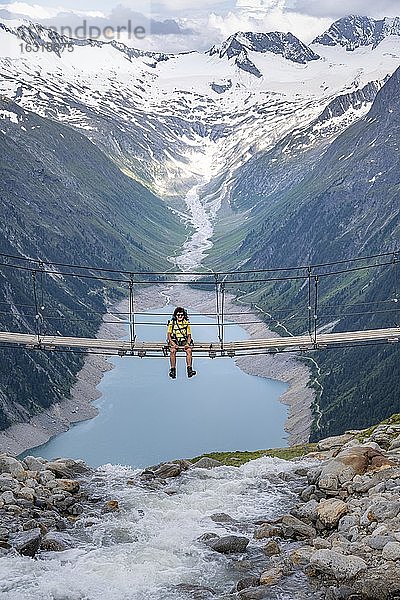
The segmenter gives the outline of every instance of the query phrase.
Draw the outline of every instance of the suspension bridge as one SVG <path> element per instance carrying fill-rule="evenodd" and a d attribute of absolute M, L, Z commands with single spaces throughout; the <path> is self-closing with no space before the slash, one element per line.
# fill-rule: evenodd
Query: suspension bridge
<path fill-rule="evenodd" d="M 137 334 L 138 316 L 158 313 L 137 312 L 135 293 L 136 287 L 164 284 L 201 286 L 215 293 L 215 308 L 216 340 L 207 342 L 195 342 L 192 349 L 194 354 L 212 358 L 320 350 L 341 347 L 399 343 L 400 337 L 399 313 L 400 307 L 397 284 L 398 276 L 398 251 L 314 265 L 237 271 L 185 273 L 175 272 L 132 272 L 89 266 L 50 262 L 0 253 L 0 290 L 3 283 L 7 288 L 0 313 L 0 322 L 9 320 L 27 331 L 0 331 L 0 348 L 21 348 L 32 350 L 94 353 L 125 356 L 146 357 L 168 356 L 169 350 L 165 340 L 151 342 L 140 340 Z M 303 334 L 292 335 L 285 326 L 286 336 L 238 341 L 226 341 L 225 330 L 234 320 L 234 313 L 225 311 L 225 298 L 227 291 L 249 286 L 255 290 L 247 292 L 248 297 L 262 286 L 291 285 L 296 295 L 298 310 L 293 315 L 293 307 L 287 310 L 287 320 L 304 320 Z M 50 280 L 53 293 L 56 285 L 63 287 L 68 278 L 81 282 L 115 286 L 127 295 L 128 311 L 117 315 L 119 322 L 127 328 L 127 339 L 106 339 L 66 335 L 69 324 L 91 322 L 88 316 L 82 318 L 77 315 L 62 316 L 57 305 L 52 307 L 51 293 L 46 290 L 46 279 Z M 333 278 L 336 286 L 341 277 L 351 286 L 364 272 L 372 280 L 382 277 L 390 278 L 391 283 L 384 295 L 376 300 L 362 301 L 344 305 L 329 306 L 329 278 Z M 379 315 L 379 327 L 368 327 L 362 330 L 326 331 L 327 326 L 336 329 L 336 323 L 356 317 L 372 318 Z M 10 270 L 18 273 L 24 288 L 24 297 L 31 297 L 31 303 L 19 304 L 11 300 L 7 274 Z M 195 338 L 196 327 L 205 323 L 191 323 Z M 162 321 L 146 325 L 163 325 Z M 63 324 L 61 333 L 60 320 Z"/>

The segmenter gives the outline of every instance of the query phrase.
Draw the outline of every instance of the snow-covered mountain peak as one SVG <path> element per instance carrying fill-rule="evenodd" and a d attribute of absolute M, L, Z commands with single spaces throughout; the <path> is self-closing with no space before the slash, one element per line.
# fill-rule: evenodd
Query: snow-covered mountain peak
<path fill-rule="evenodd" d="M 387 36 L 400 36 L 400 18 L 396 17 L 379 20 L 364 16 L 349 15 L 337 21 L 324 33 L 313 41 L 313 44 L 319 44 L 327 46 L 342 46 L 348 51 L 352 51 L 357 48 L 371 46 L 374 50 Z"/>
<path fill-rule="evenodd" d="M 225 56 L 229 59 L 245 54 L 247 56 L 248 51 L 260 53 L 270 52 L 281 56 L 296 63 L 305 64 L 310 61 L 319 59 L 319 56 L 292 34 L 280 32 L 259 33 L 249 32 L 238 32 L 230 37 L 219 46 L 212 47 L 208 53 L 212 56 L 217 54 L 222 58 Z"/>
<path fill-rule="evenodd" d="M 67 49 L 73 50 L 76 47 L 85 47 L 85 46 L 102 48 L 113 47 L 126 56 L 128 59 L 137 58 L 148 59 L 144 61 L 151 66 L 155 66 L 157 62 L 168 60 L 170 55 L 158 52 L 149 52 L 136 49 L 115 40 L 108 41 L 89 39 L 83 39 L 70 38 L 57 32 L 56 30 L 36 23 L 25 20 L 16 20 L 7 22 L 7 24 L 0 22 L 0 30 L 15 36 L 27 45 L 37 47 L 45 47 L 47 52 L 59 55 Z"/>

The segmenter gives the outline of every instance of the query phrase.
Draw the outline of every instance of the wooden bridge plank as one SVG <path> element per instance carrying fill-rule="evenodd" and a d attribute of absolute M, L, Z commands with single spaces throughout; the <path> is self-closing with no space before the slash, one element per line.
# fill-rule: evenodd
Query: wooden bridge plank
<path fill-rule="evenodd" d="M 115 353 L 119 352 L 142 351 L 162 354 L 165 347 L 165 342 L 146 342 L 136 341 L 132 348 L 130 341 L 94 338 L 82 338 L 55 336 L 40 336 L 38 341 L 38 335 L 9 332 L 0 332 L 0 344 L 20 345 L 49 348 L 63 348 L 90 350 L 101 350 Z M 310 348 L 314 348 L 314 340 L 308 335 L 285 337 L 259 339 L 253 339 L 237 342 L 228 342 L 223 344 L 223 350 L 227 352 L 258 352 L 263 350 L 267 351 L 276 348 L 277 350 Z M 348 343 L 357 343 L 383 341 L 398 341 L 400 337 L 400 327 L 386 329 L 332 333 L 317 335 L 317 345 L 336 345 Z M 208 353 L 210 349 L 220 353 L 222 348 L 219 342 L 196 343 L 193 348 L 193 353 Z"/>

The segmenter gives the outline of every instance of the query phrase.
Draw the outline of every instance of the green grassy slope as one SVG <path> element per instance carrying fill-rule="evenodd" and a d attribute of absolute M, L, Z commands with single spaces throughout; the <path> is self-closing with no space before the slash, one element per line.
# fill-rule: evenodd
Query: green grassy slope
<path fill-rule="evenodd" d="M 8 100 L 1 99 L 0 110 L 13 117 L 0 120 L 0 213 L 1 217 L 0 252 L 50 261 L 81 264 L 134 271 L 160 270 L 171 269 L 166 257 L 184 240 L 183 228 L 162 201 L 142 186 L 123 174 L 110 160 L 83 135 L 67 127 L 23 110 Z M 67 396 L 83 360 L 83 355 L 31 353 L 25 351 L 0 348 L 0 429 L 20 420 Z M 38 283 L 45 307 L 45 327 L 47 332 L 74 335 L 95 335 L 107 303 L 122 296 L 127 290 L 112 284 L 68 277 L 52 277 L 48 275 Z M 2 266 L 0 270 L 0 328 L 15 331 L 35 331 L 32 278 L 30 272 L 12 270 Z"/>
<path fill-rule="evenodd" d="M 219 254 L 218 265 L 234 266 L 248 259 L 243 267 L 253 269 L 316 263 L 397 250 L 400 245 L 399 227 L 400 161 L 398 150 L 400 141 L 400 70 L 398 70 L 379 92 L 368 115 L 338 137 L 310 172 L 304 171 L 300 179 L 297 162 L 293 178 L 289 162 L 284 184 L 261 200 L 256 182 L 260 175 L 257 171 L 253 182 L 250 171 L 241 181 L 239 172 L 235 188 L 236 192 L 254 189 L 255 202 L 251 217 L 236 234 L 239 241 L 236 247 L 232 244 L 235 232 L 218 238 L 214 250 L 214 257 Z M 398 370 L 400 354 L 397 346 L 328 351 L 316 357 L 322 369 L 321 383 L 324 389 L 320 402 L 323 415 L 314 425 L 312 440 L 340 432 L 349 427 L 366 427 L 371 421 L 381 419 L 398 410 L 400 389 Z M 392 268 L 381 270 L 367 269 L 320 282 L 319 325 L 337 322 L 334 331 L 390 326 L 400 323 L 399 304 L 394 302 L 398 293 L 399 263 Z M 271 313 L 294 333 L 307 331 L 307 288 L 300 283 L 276 282 L 268 284 L 257 283 L 235 286 L 248 294 L 243 300 L 260 306 Z M 260 158 L 259 168 L 265 165 L 265 159 Z"/>

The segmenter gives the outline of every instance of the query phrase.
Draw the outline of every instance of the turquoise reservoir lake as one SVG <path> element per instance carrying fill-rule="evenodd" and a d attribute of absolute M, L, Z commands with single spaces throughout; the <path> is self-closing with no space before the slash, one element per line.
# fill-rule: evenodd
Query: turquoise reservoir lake
<path fill-rule="evenodd" d="M 284 428 L 288 408 L 279 402 L 279 398 L 287 388 L 286 384 L 247 374 L 240 370 L 232 358 L 195 358 L 194 367 L 198 373 L 196 377 L 187 380 L 184 356 L 179 356 L 177 379 L 172 381 L 168 376 L 169 363 L 167 358 L 153 358 L 111 357 L 113 369 L 105 374 L 98 388 L 103 395 L 94 403 L 100 412 L 95 418 L 75 425 L 68 431 L 53 438 L 48 443 L 26 453 L 47 458 L 62 457 L 81 458 L 94 467 L 109 463 L 143 467 L 174 459 L 194 457 L 205 452 L 235 450 L 253 450 L 287 446 Z M 160 341 L 165 339 L 167 321 L 173 310 L 171 306 L 156 311 L 161 316 L 143 315 L 137 317 L 136 333 L 139 340 Z M 215 319 L 193 314 L 189 311 L 194 341 L 217 341 L 217 330 Z M 246 340 L 248 336 L 244 329 L 235 324 L 229 324 L 225 329 L 225 341 Z"/>

